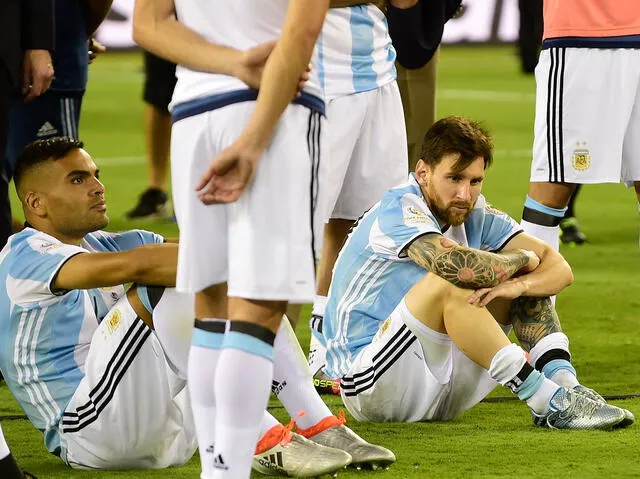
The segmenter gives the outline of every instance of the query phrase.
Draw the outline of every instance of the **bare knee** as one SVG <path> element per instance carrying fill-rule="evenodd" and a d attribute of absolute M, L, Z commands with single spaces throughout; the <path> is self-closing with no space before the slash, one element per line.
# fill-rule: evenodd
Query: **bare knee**
<path fill-rule="evenodd" d="M 529 187 L 528 195 L 533 199 L 546 206 L 554 208 L 562 208 L 566 207 L 572 194 L 576 187 L 576 184 L 562 183 L 532 182 Z"/>

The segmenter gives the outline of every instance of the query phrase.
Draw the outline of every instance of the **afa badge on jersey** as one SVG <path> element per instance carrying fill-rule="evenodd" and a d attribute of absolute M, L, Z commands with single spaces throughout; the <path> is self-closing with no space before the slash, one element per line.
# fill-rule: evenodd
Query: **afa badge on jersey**
<path fill-rule="evenodd" d="M 114 309 L 105 320 L 107 328 L 111 334 L 119 327 L 121 320 L 121 314 L 118 309 Z"/>
<path fill-rule="evenodd" d="M 583 171 L 587 170 L 590 166 L 590 152 L 586 147 L 586 143 L 578 143 L 576 148 L 573 153 L 572 158 L 572 164 L 573 168 L 577 171 Z"/>
<path fill-rule="evenodd" d="M 408 206 L 405 211 L 405 221 L 407 224 L 414 223 L 422 223 L 426 222 L 434 224 L 434 221 L 426 214 L 414 206 Z"/>

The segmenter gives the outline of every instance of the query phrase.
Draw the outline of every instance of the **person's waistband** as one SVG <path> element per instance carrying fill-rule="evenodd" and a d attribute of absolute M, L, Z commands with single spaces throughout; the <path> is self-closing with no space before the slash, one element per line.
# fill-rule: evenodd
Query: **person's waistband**
<path fill-rule="evenodd" d="M 205 112 L 215 110 L 232 104 L 256 100 L 258 96 L 258 90 L 252 89 L 242 89 L 216 94 L 200 98 L 177 104 L 172 108 L 172 122 L 175 123 L 183 119 L 201 114 Z M 325 104 L 323 99 L 302 91 L 300 96 L 292 101 L 293 104 L 298 104 L 325 115 Z"/>
<path fill-rule="evenodd" d="M 542 49 L 559 47 L 580 48 L 604 48 L 608 49 L 621 48 L 640 48 L 640 35 L 623 35 L 625 36 L 602 37 L 564 37 L 550 38 L 543 40 Z"/>

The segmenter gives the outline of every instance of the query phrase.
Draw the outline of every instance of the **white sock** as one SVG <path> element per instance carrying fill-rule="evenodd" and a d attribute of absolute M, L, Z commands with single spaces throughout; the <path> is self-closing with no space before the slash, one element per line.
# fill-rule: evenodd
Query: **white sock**
<path fill-rule="evenodd" d="M 325 313 L 326 305 L 328 298 L 325 296 L 320 295 L 316 295 L 314 299 L 313 307 L 312 311 L 312 315 L 320 316 L 323 317 Z"/>
<path fill-rule="evenodd" d="M 265 410 L 264 412 L 260 429 L 260 438 L 262 438 L 266 433 L 268 431 L 273 427 L 279 425 L 280 423 L 275 417 Z"/>
<path fill-rule="evenodd" d="M 544 415 L 550 410 L 550 400 L 559 388 L 559 385 L 548 379 L 544 377 L 544 379 L 539 387 L 526 401 L 527 405 L 538 415 Z"/>
<path fill-rule="evenodd" d="M 551 246 L 557 251 L 559 250 L 559 226 L 543 226 L 523 220 L 522 219 L 520 224 L 523 228 L 524 232 L 541 240 L 544 241 Z"/>
<path fill-rule="evenodd" d="M 216 407 L 214 385 L 214 379 L 217 366 L 221 353 L 221 347 L 224 336 L 223 332 L 213 332 L 196 326 L 193 331 L 192 345 L 190 350 L 188 364 L 188 382 L 191 402 L 202 467 L 202 478 L 212 478 L 214 473 L 213 464 L 213 448 L 215 437 L 216 415 Z M 223 331 L 226 324 L 226 320 L 203 320 L 202 323 L 215 323 Z"/>
<path fill-rule="evenodd" d="M 194 309 L 194 296 L 190 294 L 180 293 L 173 288 L 166 288 L 158 303 L 153 310 L 153 320 L 155 333 L 162 346 L 170 366 L 181 378 L 186 379 L 187 375 L 187 364 L 193 331 L 193 326 L 195 314 Z"/>
<path fill-rule="evenodd" d="M 10 451 L 3 434 L 2 429 L 0 424 L 0 459 L 3 459 L 7 457 L 10 453 Z"/>
<path fill-rule="evenodd" d="M 319 330 L 318 318 L 323 318 L 325 311 L 328 298 L 326 296 L 316 295 L 314 301 L 312 313 L 312 317 L 310 320 L 310 325 L 311 333 L 309 349 L 309 357 L 308 361 L 310 372 L 314 375 L 326 366 L 326 349 L 316 337 L 317 334 L 321 334 Z"/>
<path fill-rule="evenodd" d="M 256 445 L 259 439 L 261 424 L 268 401 L 273 373 L 273 361 L 260 353 L 257 348 L 250 345 L 244 349 L 237 349 L 238 345 L 232 347 L 228 345 L 228 338 L 235 332 L 231 331 L 225 335 L 225 345 L 220 355 L 214 381 L 217 414 L 216 419 L 215 444 L 213 457 L 214 479 L 223 478 L 249 478 L 251 471 L 252 461 Z M 235 333 L 250 338 L 254 346 L 259 340 L 262 345 L 272 347 L 256 338 L 243 333 Z M 243 347 L 248 343 L 243 339 Z"/>
<path fill-rule="evenodd" d="M 580 384 L 575 374 L 567 369 L 560 369 L 552 375 L 550 379 L 555 383 L 568 389 L 571 389 Z"/>
<path fill-rule="evenodd" d="M 323 370 L 326 364 L 326 349 L 312 332 L 310 340 L 308 366 L 312 376 L 315 375 L 318 371 Z"/>
<path fill-rule="evenodd" d="M 304 411 L 304 415 L 297 417 L 296 422 L 301 429 L 307 429 L 332 414 L 313 386 L 312 376 L 296 336 L 287 318 L 283 317 L 274 342 L 275 355 L 274 366 L 273 391 L 284 406 L 291 417 L 296 417 L 300 411 Z"/>

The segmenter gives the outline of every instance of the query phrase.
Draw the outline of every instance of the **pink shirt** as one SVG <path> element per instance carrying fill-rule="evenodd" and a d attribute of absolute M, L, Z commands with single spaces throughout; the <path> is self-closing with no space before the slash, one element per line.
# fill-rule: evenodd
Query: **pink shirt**
<path fill-rule="evenodd" d="M 598 38 L 640 34 L 640 0 L 544 0 L 544 32 L 543 39 L 563 37 L 594 37 Z"/>

